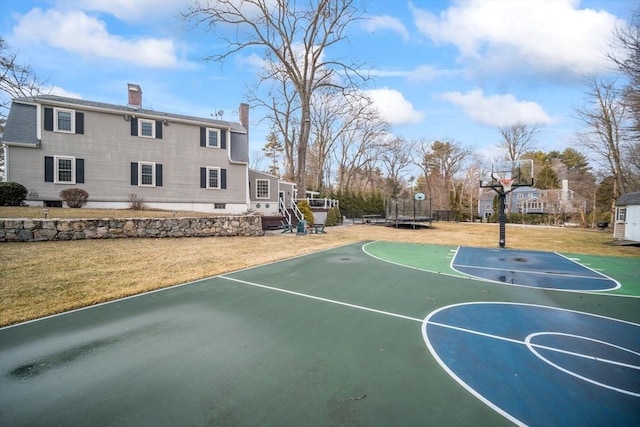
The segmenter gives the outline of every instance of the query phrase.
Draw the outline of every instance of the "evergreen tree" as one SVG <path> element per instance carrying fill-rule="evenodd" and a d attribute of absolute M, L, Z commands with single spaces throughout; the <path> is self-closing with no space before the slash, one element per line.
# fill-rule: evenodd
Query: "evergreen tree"
<path fill-rule="evenodd" d="M 262 149 L 266 157 L 270 159 L 271 163 L 269 167 L 269 173 L 276 176 L 280 176 L 279 169 L 279 160 L 280 156 L 283 152 L 284 148 L 282 143 L 276 134 L 273 131 L 267 135 L 266 142 Z"/>
<path fill-rule="evenodd" d="M 537 174 L 537 178 L 535 183 L 535 187 L 539 189 L 555 189 L 560 187 L 559 179 L 556 173 L 551 166 L 549 162 L 546 162 L 543 166 L 539 173 Z"/>

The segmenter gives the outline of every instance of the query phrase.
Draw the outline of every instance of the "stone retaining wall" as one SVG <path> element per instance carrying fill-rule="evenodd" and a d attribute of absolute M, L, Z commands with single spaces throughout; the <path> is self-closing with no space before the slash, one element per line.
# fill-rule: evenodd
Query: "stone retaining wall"
<path fill-rule="evenodd" d="M 221 236 L 263 236 L 261 217 L 256 215 L 240 216 L 193 217 L 164 219 L 152 218 L 64 219 L 0 219 L 0 242 L 17 241 L 51 241 L 93 239 L 130 238 L 202 237 Z"/>

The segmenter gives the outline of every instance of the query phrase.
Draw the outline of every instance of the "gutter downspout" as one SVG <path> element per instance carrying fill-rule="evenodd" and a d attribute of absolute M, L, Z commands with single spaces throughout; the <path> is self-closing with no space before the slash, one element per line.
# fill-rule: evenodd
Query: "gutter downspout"
<path fill-rule="evenodd" d="M 4 144 L 2 144 L 3 153 L 4 157 L 4 174 L 3 179 L 0 180 L 0 181 L 7 182 L 9 181 L 9 154 L 8 145 Z"/>

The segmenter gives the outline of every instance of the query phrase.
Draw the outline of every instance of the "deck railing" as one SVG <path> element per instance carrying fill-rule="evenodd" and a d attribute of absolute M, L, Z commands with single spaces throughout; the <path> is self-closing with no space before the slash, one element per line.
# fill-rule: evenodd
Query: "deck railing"
<path fill-rule="evenodd" d="M 297 199 L 300 200 L 306 200 L 311 208 L 315 208 L 328 209 L 340 206 L 339 205 L 339 201 L 335 199 L 323 198 L 307 198 L 303 199 Z"/>

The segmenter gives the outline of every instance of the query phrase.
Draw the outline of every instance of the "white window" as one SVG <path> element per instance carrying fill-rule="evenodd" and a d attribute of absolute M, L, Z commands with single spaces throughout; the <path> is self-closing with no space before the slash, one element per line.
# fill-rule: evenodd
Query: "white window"
<path fill-rule="evenodd" d="M 59 183 L 75 184 L 75 157 L 70 157 L 54 156 L 54 166 L 55 168 L 54 173 L 55 178 L 54 182 Z"/>
<path fill-rule="evenodd" d="M 523 195 L 522 193 L 518 193 L 517 195 L 517 199 L 523 199 Z"/>
<path fill-rule="evenodd" d="M 625 221 L 626 219 L 626 208 L 618 208 L 617 216 L 617 220 L 620 221 Z"/>
<path fill-rule="evenodd" d="M 269 180 L 263 179 L 257 179 L 256 182 L 256 198 L 269 198 Z"/>
<path fill-rule="evenodd" d="M 155 186 L 155 173 L 156 167 L 155 163 L 151 162 L 139 162 L 139 174 L 138 181 L 140 186 L 151 186 L 151 187 Z"/>
<path fill-rule="evenodd" d="M 220 168 L 207 168 L 207 188 L 210 189 L 220 189 Z"/>
<path fill-rule="evenodd" d="M 220 144 L 220 129 L 208 128 L 206 130 L 207 141 L 206 143 L 207 147 L 218 148 L 219 148 Z"/>
<path fill-rule="evenodd" d="M 138 135 L 142 137 L 155 138 L 155 121 L 143 119 L 139 119 L 138 122 L 139 129 L 138 130 Z"/>
<path fill-rule="evenodd" d="M 72 110 L 54 108 L 54 131 L 58 132 L 75 133 L 75 112 Z"/>
<path fill-rule="evenodd" d="M 492 204 L 490 203 L 486 203 L 485 206 L 485 211 L 491 211 L 492 209 Z"/>

